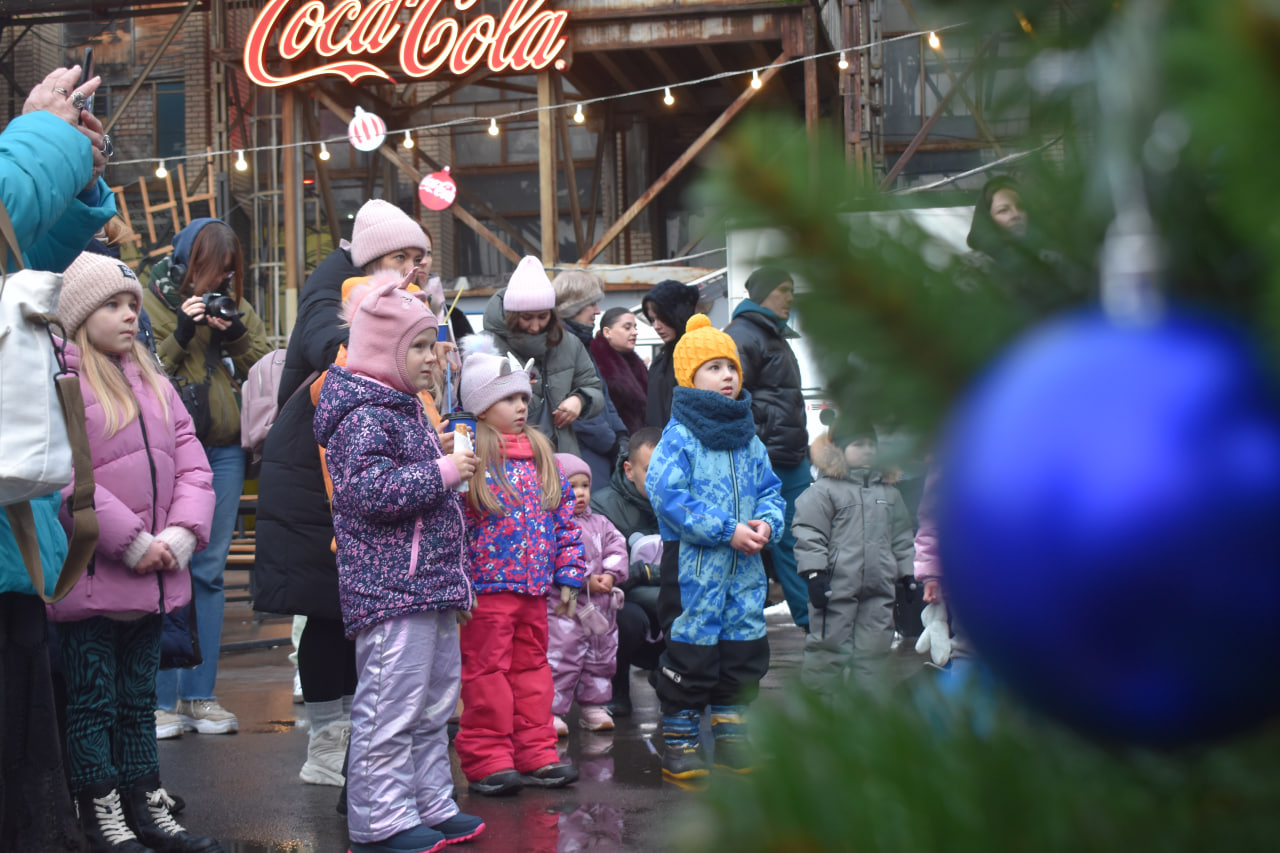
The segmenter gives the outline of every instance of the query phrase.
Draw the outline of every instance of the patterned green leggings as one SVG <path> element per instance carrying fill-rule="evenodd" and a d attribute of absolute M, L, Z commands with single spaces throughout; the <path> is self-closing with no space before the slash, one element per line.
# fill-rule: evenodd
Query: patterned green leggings
<path fill-rule="evenodd" d="M 153 614 L 128 622 L 99 617 L 57 625 L 67 691 L 67 760 L 75 793 L 88 785 L 113 778 L 122 788 L 148 773 L 159 772 L 154 722 L 156 679 L 160 658 L 161 616 Z"/>

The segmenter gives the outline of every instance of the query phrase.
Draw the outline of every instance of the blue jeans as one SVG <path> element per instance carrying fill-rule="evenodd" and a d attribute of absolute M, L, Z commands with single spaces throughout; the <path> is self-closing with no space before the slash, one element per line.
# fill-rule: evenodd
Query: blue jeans
<path fill-rule="evenodd" d="M 235 527 L 244 480 L 244 451 L 239 445 L 206 448 L 205 452 L 213 474 L 213 486 L 216 499 L 209 544 L 205 549 L 196 553 L 191 561 L 191 573 L 200 647 L 203 663 L 190 670 L 160 670 L 157 679 L 157 700 L 159 707 L 172 711 L 177 699 L 193 700 L 214 698 L 225 601 L 223 586 L 224 569 Z"/>
<path fill-rule="evenodd" d="M 796 540 L 792 530 L 797 498 L 811 485 L 810 464 L 807 459 L 801 465 L 793 468 L 774 468 L 774 472 L 781 481 L 781 493 L 785 503 L 785 524 L 780 536 L 775 536 L 770 545 L 770 552 L 777 579 L 782 588 L 795 624 L 802 627 L 808 626 L 809 620 L 807 583 L 798 573 L 794 552 Z"/>

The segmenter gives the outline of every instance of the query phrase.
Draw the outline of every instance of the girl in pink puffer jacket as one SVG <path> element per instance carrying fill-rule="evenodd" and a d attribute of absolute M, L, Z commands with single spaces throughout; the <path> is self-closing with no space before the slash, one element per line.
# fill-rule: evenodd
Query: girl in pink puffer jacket
<path fill-rule="evenodd" d="M 188 565 L 193 553 L 207 543 L 214 505 L 211 469 L 180 399 L 137 336 L 142 290 L 131 269 L 111 257 L 83 253 L 67 268 L 57 314 L 66 333 L 68 366 L 79 373 L 95 481 L 94 501 L 101 532 L 89 567 L 65 599 L 48 606 L 49 618 L 57 624 L 68 696 L 66 754 L 82 825 L 93 850 L 131 849 L 130 843 L 155 849 L 209 853 L 222 849 L 215 840 L 189 835 L 170 815 L 171 800 L 160 783 L 156 742 L 156 678 L 160 657 L 162 614 L 187 603 L 192 596 Z"/>

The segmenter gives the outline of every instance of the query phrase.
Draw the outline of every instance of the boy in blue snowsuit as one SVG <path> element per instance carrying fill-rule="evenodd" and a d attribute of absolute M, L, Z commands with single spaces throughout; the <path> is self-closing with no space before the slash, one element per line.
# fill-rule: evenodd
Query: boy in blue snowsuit
<path fill-rule="evenodd" d="M 751 768 L 743 718 L 747 704 L 757 696 L 759 681 L 768 670 L 769 654 L 764 617 L 767 581 L 760 553 L 783 528 L 785 505 L 765 447 L 756 435 L 749 393 L 741 390 L 741 372 L 735 344 L 727 334 L 712 328 L 706 315 L 694 315 L 673 354 L 676 379 L 671 418 L 651 458 L 645 483 L 664 543 L 659 613 L 668 642 L 660 661 L 657 689 L 663 713 L 664 775 L 677 780 L 705 776 L 709 769 L 699 747 L 702 709 L 710 704 L 715 766 L 743 773 Z"/>

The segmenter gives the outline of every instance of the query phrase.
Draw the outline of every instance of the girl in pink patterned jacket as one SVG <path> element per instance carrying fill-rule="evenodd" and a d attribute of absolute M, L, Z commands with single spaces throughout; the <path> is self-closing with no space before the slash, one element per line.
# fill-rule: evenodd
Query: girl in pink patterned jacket
<path fill-rule="evenodd" d="M 552 713 L 553 683 L 547 656 L 548 634 L 546 595 L 556 585 L 562 610 L 572 615 L 585 573 L 580 531 L 573 521 L 573 495 L 548 439 L 527 423 L 530 394 L 529 375 L 498 354 L 486 335 L 464 339 L 460 395 L 463 406 L 476 417 L 477 470 L 470 480 L 467 501 L 469 553 L 477 599 L 472 621 L 461 631 L 463 714 L 454 744 L 472 791 L 492 796 L 516 793 L 523 786 L 560 787 L 577 780 L 577 768 L 558 759 Z"/>
<path fill-rule="evenodd" d="M 557 735 L 568 735 L 568 727 L 564 720 L 575 697 L 580 705 L 580 726 L 591 731 L 614 729 L 612 718 L 603 706 L 612 699 L 612 681 L 617 665 L 618 637 L 616 612 L 624 604 L 624 593 L 620 586 L 628 577 L 627 545 L 621 534 L 607 518 L 590 510 L 592 471 L 586 461 L 572 454 L 558 453 L 556 458 L 567 476 L 575 498 L 574 519 L 582 534 L 588 577 L 579 595 L 576 616 L 556 615 L 555 608 L 560 603 L 557 597 L 548 598 L 549 659 L 553 674 L 555 689 L 552 708 Z"/>
<path fill-rule="evenodd" d="M 160 660 L 162 615 L 191 600 L 190 558 L 208 540 L 214 505 L 211 470 L 187 412 L 147 349 L 136 339 L 142 290 L 131 269 L 107 255 L 82 254 L 67 268 L 57 314 L 67 336 L 68 365 L 79 373 L 95 481 L 94 502 L 101 532 L 90 565 L 66 598 L 48 607 L 49 618 L 56 623 L 67 690 L 66 750 L 72 784 L 84 832 L 94 850 L 149 848 L 201 853 L 223 850 L 215 840 L 190 835 L 171 818 L 172 801 L 160 783 L 156 742 L 156 677 Z"/>

